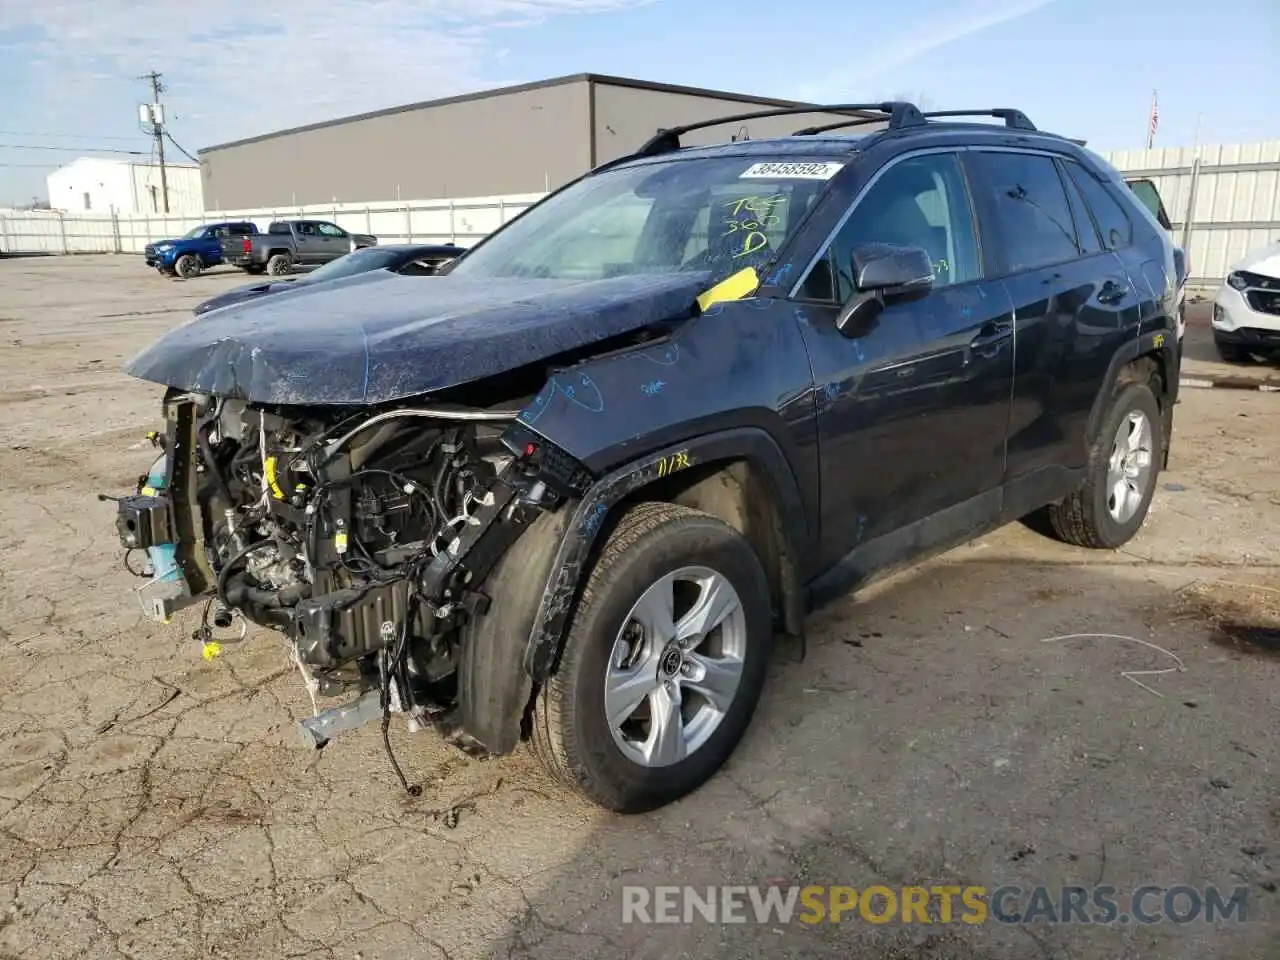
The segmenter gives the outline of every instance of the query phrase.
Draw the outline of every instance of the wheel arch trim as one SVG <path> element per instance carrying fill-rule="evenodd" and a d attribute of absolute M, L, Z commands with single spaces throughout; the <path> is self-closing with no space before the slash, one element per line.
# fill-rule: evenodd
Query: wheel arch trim
<path fill-rule="evenodd" d="M 1123 368 L 1139 358 L 1149 357 L 1156 361 L 1165 388 L 1157 398 L 1162 413 L 1164 449 L 1167 455 L 1172 426 L 1172 410 L 1178 394 L 1179 380 L 1179 346 L 1175 331 L 1170 329 L 1147 332 L 1124 344 L 1114 353 L 1089 415 L 1087 438 L 1095 437 L 1105 415 Z"/>
<path fill-rule="evenodd" d="M 594 547 L 610 511 L 627 496 L 655 482 L 701 464 L 739 459 L 748 461 L 765 472 L 778 497 L 778 511 L 782 521 L 782 535 L 789 539 L 791 550 L 804 546 L 808 528 L 798 483 L 789 464 L 774 438 L 761 428 L 741 427 L 709 434 L 655 451 L 622 465 L 595 481 L 577 503 L 551 567 L 523 659 L 525 670 L 540 684 L 552 673 L 558 661 Z"/>

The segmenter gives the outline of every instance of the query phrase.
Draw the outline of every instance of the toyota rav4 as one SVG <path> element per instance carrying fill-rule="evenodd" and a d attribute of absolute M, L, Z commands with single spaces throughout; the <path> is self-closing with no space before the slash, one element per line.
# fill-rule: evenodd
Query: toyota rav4
<path fill-rule="evenodd" d="M 546 197 L 431 278 L 365 274 L 213 312 L 174 329 L 128 364 L 131 375 L 167 386 L 154 466 L 117 508 L 122 545 L 146 552 L 140 596 L 154 619 L 202 602 L 197 637 L 209 643 L 239 615 L 282 634 L 315 708 L 300 728 L 314 746 L 367 719 L 386 723 L 397 712 L 475 755 L 505 755 L 526 739 L 559 778 L 612 810 L 649 810 L 692 791 L 719 768 L 743 736 L 760 696 L 775 635 L 803 639 L 806 610 L 874 575 L 1035 513 L 1067 543 L 1116 549 L 1140 530 L 1168 452 L 1177 389 L 1175 264 L 1170 238 L 1107 162 L 1068 139 L 1037 130 L 1019 110 L 922 112 L 907 102 L 822 107 L 849 119 L 782 138 L 683 148 L 680 135 L 713 122 L 662 130 L 635 154 L 596 169 Z M 779 108 L 714 122 L 812 112 Z"/>

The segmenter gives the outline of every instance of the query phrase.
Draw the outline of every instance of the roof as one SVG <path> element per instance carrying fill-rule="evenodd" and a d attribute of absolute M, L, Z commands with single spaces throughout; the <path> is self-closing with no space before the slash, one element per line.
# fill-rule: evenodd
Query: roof
<path fill-rule="evenodd" d="M 76 164 L 87 163 L 159 167 L 158 162 L 141 157 L 110 157 L 80 156 L 62 165 L 59 169 L 65 169 Z M 199 169 L 198 164 L 186 163 L 178 163 L 166 162 L 166 168 L 178 168 Z"/>
<path fill-rule="evenodd" d="M 1012 129 L 991 123 L 930 120 L 926 123 L 894 129 L 865 130 L 854 132 L 835 130 L 803 135 L 773 137 L 699 145 L 681 146 L 677 149 L 627 155 L 600 168 L 660 162 L 676 159 L 761 156 L 768 157 L 846 158 L 869 146 L 887 139 L 909 139 L 927 145 L 953 145 L 961 143 L 995 145 L 1006 145 L 1012 141 L 1058 148 L 1070 154 L 1081 150 L 1077 142 L 1048 131 Z"/>
<path fill-rule="evenodd" d="M 779 155 L 820 158 L 846 157 L 857 151 L 862 141 L 873 134 L 843 134 L 828 133 L 801 137 L 774 137 L 701 145 L 682 146 L 679 150 L 639 157 L 631 156 L 619 158 L 617 164 L 660 162 L 673 159 L 726 157 L 773 156 Z"/>
<path fill-rule="evenodd" d="M 577 73 L 534 82 L 488 89 L 465 94 L 418 102 L 280 130 L 198 149 L 198 155 L 299 133 L 306 132 L 409 112 L 556 87 L 576 83 L 589 83 L 667 93 L 699 96 L 768 107 L 794 107 L 819 106 L 803 101 L 794 101 L 705 88 L 662 83 L 595 73 Z"/>

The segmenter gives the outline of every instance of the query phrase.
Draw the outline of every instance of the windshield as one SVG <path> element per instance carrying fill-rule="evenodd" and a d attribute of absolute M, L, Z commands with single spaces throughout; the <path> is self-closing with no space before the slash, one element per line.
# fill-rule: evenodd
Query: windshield
<path fill-rule="evenodd" d="M 202 225 L 194 228 L 182 236 L 182 239 L 193 239 L 201 237 L 208 227 Z"/>
<path fill-rule="evenodd" d="M 537 206 L 459 260 L 451 273 L 456 276 L 592 280 L 636 274 L 668 274 L 686 271 L 710 271 L 713 283 L 746 267 L 760 267 L 774 257 L 843 164 L 833 160 L 760 160 L 755 157 L 674 160 L 617 168 L 586 178 Z"/>
<path fill-rule="evenodd" d="M 316 269 L 302 278 L 308 282 L 329 280 L 382 268 L 392 263 L 396 255 L 393 251 L 370 246 L 342 256 Z"/>

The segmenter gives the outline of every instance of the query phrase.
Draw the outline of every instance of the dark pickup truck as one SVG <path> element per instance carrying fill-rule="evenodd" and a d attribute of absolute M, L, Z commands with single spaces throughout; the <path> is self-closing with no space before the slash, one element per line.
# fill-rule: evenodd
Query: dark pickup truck
<path fill-rule="evenodd" d="M 223 260 L 252 274 L 287 275 L 298 264 L 310 265 L 326 263 L 360 248 L 377 245 L 377 238 L 371 235 L 352 234 L 332 222 L 313 220 L 272 221 L 266 233 L 252 236 L 226 238 L 221 242 Z"/>

